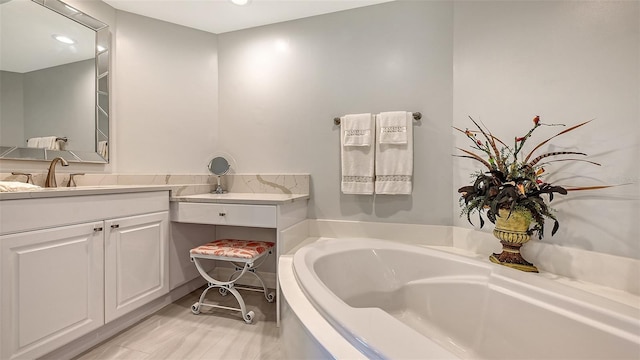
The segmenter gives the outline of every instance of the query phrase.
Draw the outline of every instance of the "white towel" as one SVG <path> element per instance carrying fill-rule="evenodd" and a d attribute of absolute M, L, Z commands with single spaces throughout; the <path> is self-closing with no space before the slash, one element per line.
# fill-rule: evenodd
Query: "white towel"
<path fill-rule="evenodd" d="M 97 148 L 98 152 L 102 157 L 106 159 L 108 155 L 108 145 L 107 141 L 99 141 L 98 144 Z"/>
<path fill-rule="evenodd" d="M 42 147 L 48 150 L 60 150 L 59 142 L 57 141 L 57 137 L 55 136 L 47 136 L 41 138 L 41 143 Z"/>
<path fill-rule="evenodd" d="M 60 145 L 58 139 L 57 141 L 58 136 L 48 136 L 44 137 L 34 137 L 27 140 L 27 147 L 34 148 L 43 148 L 49 150 L 60 150 Z"/>
<path fill-rule="evenodd" d="M 27 147 L 32 148 L 36 148 L 40 147 L 40 137 L 32 137 L 34 138 L 29 138 L 27 141 Z"/>
<path fill-rule="evenodd" d="M 43 189 L 39 186 L 20 182 L 10 181 L 0 181 L 0 192 L 10 192 L 29 191 L 33 191 Z"/>
<path fill-rule="evenodd" d="M 405 144 L 386 144 L 376 140 L 375 169 L 376 178 L 375 183 L 375 192 L 378 194 L 411 194 L 412 190 L 413 162 L 413 134 L 412 113 L 404 111 L 405 117 L 406 136 L 407 140 Z M 383 113 L 376 117 L 376 132 L 379 134 L 380 127 Z"/>
<path fill-rule="evenodd" d="M 374 188 L 374 160 L 375 150 L 372 142 L 367 146 L 349 146 L 345 145 L 347 138 L 345 135 L 346 126 L 341 126 L 341 166 L 342 170 L 341 189 L 344 194 L 373 194 Z M 374 126 L 373 117 L 369 113 L 369 128 L 373 130 Z"/>
<path fill-rule="evenodd" d="M 364 114 L 354 114 L 346 115 L 341 118 L 341 128 L 343 131 L 343 146 L 371 146 L 372 142 L 372 133 L 373 127 L 372 114 L 368 113 Z"/>
<path fill-rule="evenodd" d="M 377 129 L 378 135 L 378 140 L 380 144 L 407 144 L 407 127 L 412 125 L 411 123 L 407 124 L 405 111 L 396 111 L 392 112 L 384 112 L 379 114 L 379 124 Z"/>

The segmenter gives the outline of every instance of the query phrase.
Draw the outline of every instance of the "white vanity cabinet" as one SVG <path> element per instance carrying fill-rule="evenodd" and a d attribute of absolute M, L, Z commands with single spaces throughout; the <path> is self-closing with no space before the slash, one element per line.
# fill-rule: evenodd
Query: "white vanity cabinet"
<path fill-rule="evenodd" d="M 2 338 L 0 358 L 5 359 L 37 357 L 82 335 L 103 325 L 104 321 L 103 304 L 103 241 L 102 222 L 94 222 L 0 236 L 1 270 L 0 322 Z"/>
<path fill-rule="evenodd" d="M 0 202 L 0 359 L 38 358 L 102 326 L 106 323 L 168 292 L 168 205 L 169 196 L 167 190 L 136 193 L 34 198 Z"/>
<path fill-rule="evenodd" d="M 168 211 L 110 220 L 105 221 L 105 322 L 108 322 L 137 308 L 160 296 L 169 292 L 168 269 Z"/>

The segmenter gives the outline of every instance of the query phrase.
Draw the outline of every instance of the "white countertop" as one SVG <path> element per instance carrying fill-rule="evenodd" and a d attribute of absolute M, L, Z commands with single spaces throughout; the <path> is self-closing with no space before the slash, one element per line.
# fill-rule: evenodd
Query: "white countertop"
<path fill-rule="evenodd" d="M 247 204 L 254 204 L 275 205 L 310 199 L 309 198 L 309 194 L 281 194 L 259 193 L 225 193 L 223 194 L 208 193 L 204 194 L 171 197 L 171 201 L 180 202 L 207 203 L 224 203 Z"/>
<path fill-rule="evenodd" d="M 66 187 L 47 188 L 43 188 L 39 190 L 31 191 L 5 192 L 0 193 L 0 200 L 17 200 L 22 199 L 45 198 L 75 196 L 98 195 L 157 191 L 172 190 L 176 186 L 168 185 L 98 185 L 94 186 Z"/>
<path fill-rule="evenodd" d="M 159 191 L 171 191 L 170 201 L 179 202 L 212 203 L 260 204 L 275 205 L 309 199 L 309 194 L 281 194 L 259 193 L 228 193 L 220 194 L 206 193 L 186 195 L 179 195 L 185 185 L 168 185 L 104 185 L 69 187 L 43 188 L 32 191 L 0 192 L 0 201 L 7 200 L 12 200 L 77 196 L 114 194 Z"/>

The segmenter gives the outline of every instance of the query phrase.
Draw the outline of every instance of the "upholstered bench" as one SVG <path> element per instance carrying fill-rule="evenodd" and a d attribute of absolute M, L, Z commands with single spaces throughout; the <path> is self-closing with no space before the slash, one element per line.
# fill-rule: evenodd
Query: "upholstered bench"
<path fill-rule="evenodd" d="M 261 241 L 228 239 L 221 239 L 213 241 L 190 250 L 190 256 L 201 276 L 208 281 L 208 286 L 201 295 L 199 301 L 192 305 L 193 314 L 199 314 L 201 306 L 205 306 L 230 310 L 240 311 L 245 322 L 251 323 L 255 315 L 253 311 L 247 312 L 245 303 L 238 289 L 245 289 L 263 292 L 267 301 L 272 302 L 276 299 L 273 292 L 269 293 L 263 280 L 255 270 L 263 264 L 268 255 L 272 253 L 274 243 Z M 230 262 L 235 266 L 235 272 L 225 281 L 215 279 L 205 271 L 201 261 L 206 259 Z M 219 292 L 223 295 L 230 293 L 237 299 L 240 307 L 234 308 L 204 302 L 207 292 L 213 288 L 219 288 Z M 262 286 L 262 290 L 258 289 L 241 287 L 236 286 L 236 282 L 246 273 L 250 273 L 254 275 Z"/>

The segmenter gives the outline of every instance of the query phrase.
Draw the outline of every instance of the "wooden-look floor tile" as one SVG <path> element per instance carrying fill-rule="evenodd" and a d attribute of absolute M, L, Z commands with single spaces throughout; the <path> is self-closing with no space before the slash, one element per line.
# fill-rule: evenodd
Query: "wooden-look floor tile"
<path fill-rule="evenodd" d="M 220 359 L 281 359 L 279 336 L 279 330 L 276 326 L 276 309 L 274 303 L 268 303 L 262 293 L 241 291 L 248 309 L 254 311 L 255 317 L 252 324 L 246 324 L 242 319 L 240 312 L 222 309 L 202 307 L 200 315 L 191 314 L 191 306 L 198 300 L 203 289 L 199 289 L 171 304 L 137 324 L 76 358 L 76 360 L 155 359 L 207 360 Z M 216 303 L 226 306 L 237 307 L 237 301 L 232 295 L 222 296 L 216 291 L 211 290 L 207 296 L 207 302 Z"/>
<path fill-rule="evenodd" d="M 103 344 L 105 345 L 97 347 L 82 355 L 77 359 L 88 360 L 99 360 L 103 359 L 124 360 L 140 360 L 148 358 L 149 354 L 130 349 L 123 347 L 115 345 Z"/>

